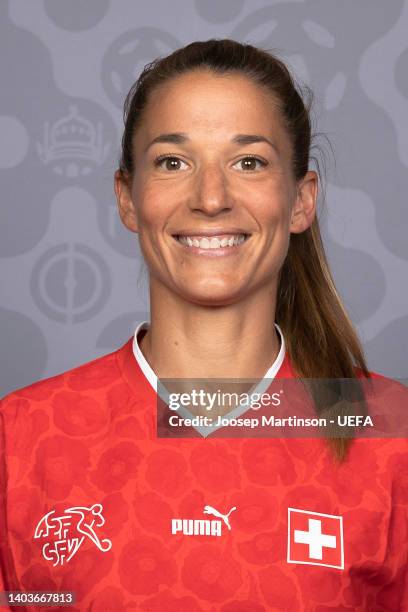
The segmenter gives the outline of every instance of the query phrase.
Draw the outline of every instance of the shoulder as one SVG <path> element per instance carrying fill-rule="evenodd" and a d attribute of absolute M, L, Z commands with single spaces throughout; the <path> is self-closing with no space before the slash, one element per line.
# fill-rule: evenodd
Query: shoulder
<path fill-rule="evenodd" d="M 0 416 L 12 420 L 17 418 L 17 413 L 26 413 L 37 407 L 44 407 L 52 403 L 56 397 L 62 394 L 71 394 L 73 399 L 73 395 L 90 392 L 94 397 L 121 380 L 121 373 L 117 361 L 117 355 L 121 350 L 120 348 L 108 354 L 99 357 L 54 376 L 41 380 L 19 389 L 12 391 L 0 400 Z"/>
<path fill-rule="evenodd" d="M 408 400 L 408 389 L 406 384 L 397 379 L 394 379 L 390 377 L 374 371 L 369 371 L 369 377 L 365 376 L 360 368 L 355 368 L 356 377 L 361 381 L 365 390 L 368 390 L 368 396 L 377 399 L 380 397 L 385 397 L 385 393 L 389 399 L 393 394 L 400 399 Z"/>
<path fill-rule="evenodd" d="M 364 384 L 367 383 L 364 388 L 370 390 L 369 396 L 380 397 L 386 393 L 389 398 L 391 393 L 395 393 L 397 397 L 407 400 L 408 398 L 408 388 L 406 382 L 386 376 L 380 373 L 373 371 L 369 371 L 369 377 L 365 376 L 360 368 L 355 368 L 356 377 Z"/>
<path fill-rule="evenodd" d="M 372 417 L 375 425 L 386 434 L 359 439 L 359 445 L 368 447 L 377 454 L 377 461 L 383 470 L 392 472 L 397 480 L 408 479 L 408 431 L 407 427 L 408 419 L 408 387 L 400 381 L 374 371 L 370 371 L 370 378 L 365 377 L 361 370 L 356 368 L 357 377 L 363 382 L 364 395 L 368 403 L 369 413 Z"/>

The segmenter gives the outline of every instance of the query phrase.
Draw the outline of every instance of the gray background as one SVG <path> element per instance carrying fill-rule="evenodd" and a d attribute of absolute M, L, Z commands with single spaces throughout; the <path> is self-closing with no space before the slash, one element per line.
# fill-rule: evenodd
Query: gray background
<path fill-rule="evenodd" d="M 314 88 L 316 128 L 325 132 L 333 145 L 336 162 L 328 168 L 327 205 L 321 219 L 326 248 L 338 288 L 363 343 L 371 369 L 393 377 L 408 377 L 406 361 L 407 332 L 408 176 L 408 0 L 183 0 L 139 2 L 128 0 L 0 0 L 0 142 L 1 212 L 0 261 L 1 292 L 0 313 L 1 341 L 0 395 L 112 351 L 129 339 L 137 322 L 148 315 L 147 285 L 136 237 L 121 226 L 114 199 L 113 174 L 118 161 L 122 124 L 122 104 L 127 91 L 146 63 L 194 40 L 228 37 L 279 51 L 298 76 Z"/>

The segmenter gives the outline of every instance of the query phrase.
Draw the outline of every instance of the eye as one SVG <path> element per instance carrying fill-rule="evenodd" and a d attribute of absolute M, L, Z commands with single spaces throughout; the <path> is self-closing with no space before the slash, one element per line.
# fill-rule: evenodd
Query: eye
<path fill-rule="evenodd" d="M 177 171 L 181 169 L 181 164 L 184 164 L 187 168 L 188 166 L 184 161 L 177 157 L 172 155 L 167 154 L 165 155 L 161 155 L 155 158 L 154 163 L 154 167 L 159 167 L 165 170 L 172 171 Z M 163 161 L 165 163 L 163 166 Z"/>
<path fill-rule="evenodd" d="M 235 166 L 244 162 L 244 165 L 240 167 L 246 171 L 256 171 L 260 169 L 256 167 L 256 161 L 261 167 L 265 167 L 268 163 L 255 156 L 249 155 L 242 158 L 237 162 L 233 165 Z"/>

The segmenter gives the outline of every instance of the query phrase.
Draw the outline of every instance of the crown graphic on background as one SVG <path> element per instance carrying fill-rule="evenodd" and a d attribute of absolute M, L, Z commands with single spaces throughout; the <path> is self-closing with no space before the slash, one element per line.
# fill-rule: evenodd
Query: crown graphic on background
<path fill-rule="evenodd" d="M 100 165 L 104 162 L 111 143 L 103 143 L 103 127 L 101 121 L 95 125 L 84 117 L 79 115 L 77 105 L 71 105 L 68 115 L 58 120 L 51 126 L 49 122 L 45 122 L 43 143 L 37 143 L 37 152 L 45 165 L 61 160 L 82 160 L 85 164 Z M 86 171 L 80 172 L 77 164 L 71 164 L 66 169 L 67 174 L 73 176 L 79 174 L 88 174 L 91 170 L 89 166 L 85 166 Z M 63 168 L 57 164 L 55 168 L 56 173 L 63 174 Z"/>

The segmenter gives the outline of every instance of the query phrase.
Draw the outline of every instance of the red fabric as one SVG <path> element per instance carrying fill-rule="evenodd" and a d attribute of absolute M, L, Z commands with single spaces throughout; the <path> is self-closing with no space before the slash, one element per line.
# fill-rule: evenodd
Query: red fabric
<path fill-rule="evenodd" d="M 156 395 L 134 359 L 131 338 L 121 349 L 81 366 L 7 395 L 1 404 L 0 519 L 1 590 L 75 590 L 78 601 L 72 610 L 116 611 L 134 609 L 149 612 L 208 611 L 219 612 L 304 611 L 385 611 L 408 610 L 407 579 L 407 548 L 408 456 L 406 439 L 355 439 L 346 463 L 337 466 L 324 439 L 259 439 L 225 438 L 157 439 L 156 434 Z M 288 508 L 342 517 L 344 529 L 344 568 L 288 562 Z M 100 543 L 105 552 L 87 534 L 70 561 L 55 565 L 54 536 L 33 538 L 38 522 L 51 511 L 60 518 L 72 507 L 84 507 L 83 523 L 92 523 Z M 222 536 L 171 534 L 172 519 L 218 520 L 202 511 L 207 504 L 224 514 L 231 509 L 229 530 L 221 519 Z M 72 515 L 61 545 L 74 547 L 80 535 L 78 517 Z M 278 378 L 295 376 L 287 357 L 279 370 Z M 338 520 L 322 520 L 322 530 L 337 534 Z M 307 531 L 307 515 L 295 519 Z M 97 504 L 101 504 L 105 524 L 100 524 Z M 44 559 L 43 548 L 48 541 L 49 560 Z"/>

